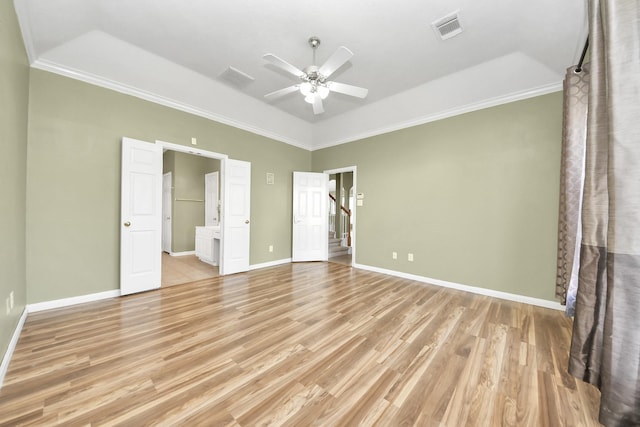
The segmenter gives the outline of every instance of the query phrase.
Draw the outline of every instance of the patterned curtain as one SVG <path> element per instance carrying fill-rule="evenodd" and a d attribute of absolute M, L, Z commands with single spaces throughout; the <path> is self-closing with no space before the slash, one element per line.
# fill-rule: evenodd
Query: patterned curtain
<path fill-rule="evenodd" d="M 556 295 L 567 307 L 566 311 L 568 316 L 573 316 L 575 307 L 575 298 L 578 282 L 579 252 L 581 237 L 581 208 L 583 192 L 587 119 L 589 64 L 584 64 L 578 72 L 576 66 L 571 67 L 567 70 L 564 82 L 564 107 L 562 147 L 558 238 Z"/>
<path fill-rule="evenodd" d="M 585 178 L 582 211 L 582 236 L 578 288 L 569 363 L 569 373 L 599 387 L 601 391 L 600 422 L 607 426 L 640 426 L 640 418 L 640 0 L 589 0 L 590 39 L 591 51 Z"/>

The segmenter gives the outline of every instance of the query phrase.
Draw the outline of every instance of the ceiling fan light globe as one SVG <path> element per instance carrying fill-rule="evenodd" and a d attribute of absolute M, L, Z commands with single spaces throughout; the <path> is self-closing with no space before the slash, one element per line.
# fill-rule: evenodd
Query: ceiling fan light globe
<path fill-rule="evenodd" d="M 304 83 L 300 84 L 300 93 L 306 97 L 310 95 L 312 92 L 312 88 L 313 90 L 312 84 L 309 82 L 302 82 Z"/>
<path fill-rule="evenodd" d="M 328 87 L 324 86 L 318 86 L 317 91 L 322 100 L 326 99 L 330 91 Z"/>
<path fill-rule="evenodd" d="M 305 102 L 312 104 L 315 102 L 316 94 L 312 93 L 311 93 L 305 97 Z"/>

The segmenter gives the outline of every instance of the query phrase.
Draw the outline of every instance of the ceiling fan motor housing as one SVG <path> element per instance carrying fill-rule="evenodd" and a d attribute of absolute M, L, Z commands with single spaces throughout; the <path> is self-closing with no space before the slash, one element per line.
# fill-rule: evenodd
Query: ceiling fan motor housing
<path fill-rule="evenodd" d="M 304 70 L 306 76 L 302 77 L 303 80 L 308 81 L 314 81 L 322 83 L 325 79 L 326 78 L 319 73 L 319 69 L 316 65 L 312 65 L 307 67 Z"/>

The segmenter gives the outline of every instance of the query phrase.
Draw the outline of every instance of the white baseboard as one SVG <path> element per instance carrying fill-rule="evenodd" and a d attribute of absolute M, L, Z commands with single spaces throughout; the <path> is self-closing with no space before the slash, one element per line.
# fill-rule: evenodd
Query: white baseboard
<path fill-rule="evenodd" d="M 476 294 L 517 302 L 563 311 L 566 309 L 558 302 L 537 298 L 477 287 L 450 282 L 437 279 L 434 279 L 407 273 L 354 263 L 352 267 L 370 271 L 390 275 L 429 284 L 449 288 L 460 290 Z"/>
<path fill-rule="evenodd" d="M 196 254 L 195 250 L 193 251 L 175 252 L 169 252 L 169 255 L 172 256 L 177 257 L 190 255 L 194 255 Z"/>
<path fill-rule="evenodd" d="M 3 382 L 9 366 L 14 351 L 21 333 L 24 324 L 28 315 L 28 311 L 26 307 L 25 307 L 12 336 L 6 351 L 2 359 L 0 366 L 0 388 L 2 388 Z"/>
<path fill-rule="evenodd" d="M 282 259 L 263 263 L 250 265 L 249 270 L 251 271 L 263 268 L 271 267 L 289 263 L 291 263 L 291 258 L 285 258 L 287 259 Z"/>
<path fill-rule="evenodd" d="M 120 289 L 103 292 L 67 298 L 31 304 L 27 304 L 27 311 L 30 313 L 42 311 L 51 309 L 60 308 L 83 303 L 96 301 L 120 296 Z"/>

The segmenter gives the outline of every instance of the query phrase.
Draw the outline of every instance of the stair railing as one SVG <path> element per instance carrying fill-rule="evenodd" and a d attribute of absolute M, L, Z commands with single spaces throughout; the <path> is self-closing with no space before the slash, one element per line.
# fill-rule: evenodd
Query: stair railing
<path fill-rule="evenodd" d="M 345 206 L 340 205 L 342 235 L 341 237 L 343 241 L 346 237 L 347 246 L 351 247 L 351 210 L 344 207 Z M 330 201 L 329 230 L 335 233 L 335 215 L 337 203 L 336 197 L 329 193 Z M 333 209 L 330 207 L 333 206 Z M 331 211 L 333 214 L 332 216 Z"/>
<path fill-rule="evenodd" d="M 331 195 L 330 194 L 329 209 L 329 221 L 328 225 L 329 233 L 332 233 L 334 237 L 336 232 L 335 225 L 336 207 L 336 203 L 335 198 L 331 197 Z"/>

